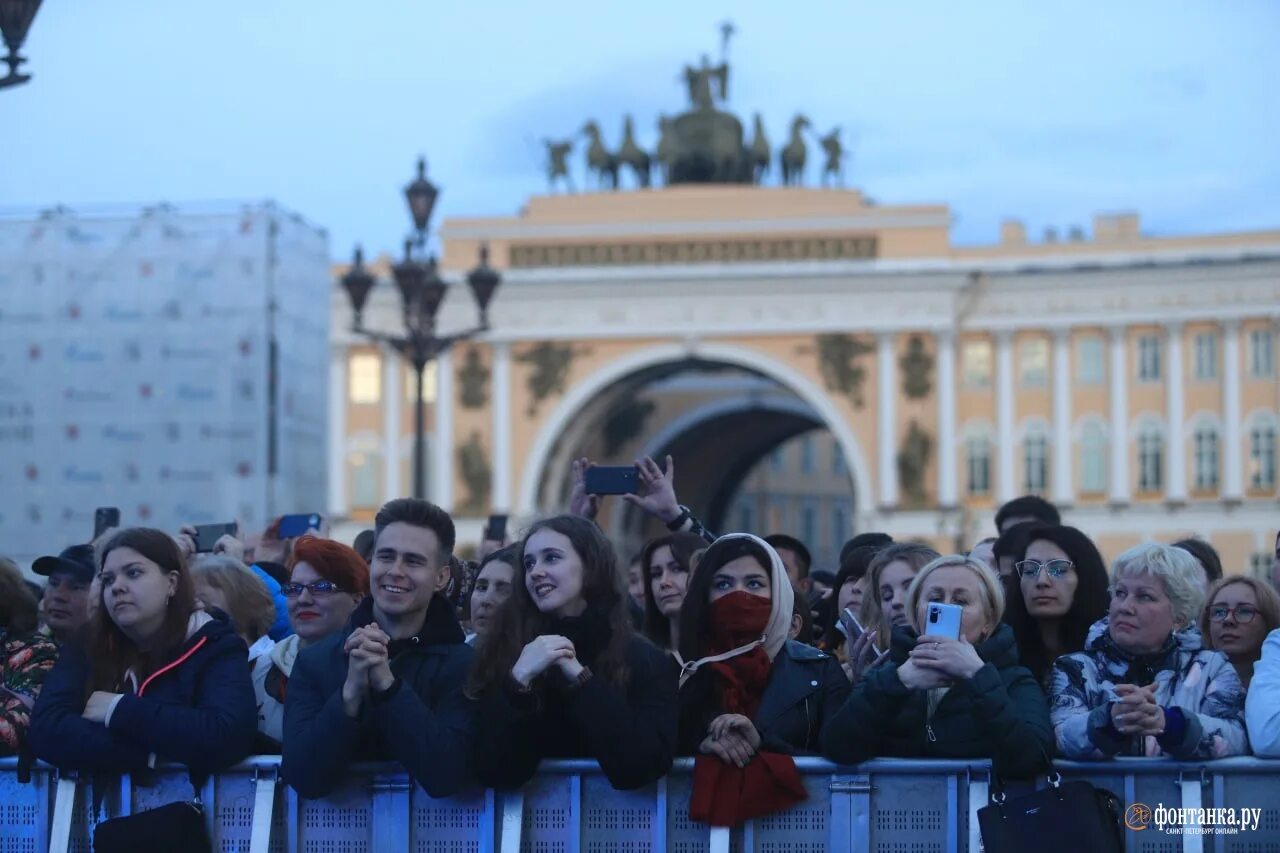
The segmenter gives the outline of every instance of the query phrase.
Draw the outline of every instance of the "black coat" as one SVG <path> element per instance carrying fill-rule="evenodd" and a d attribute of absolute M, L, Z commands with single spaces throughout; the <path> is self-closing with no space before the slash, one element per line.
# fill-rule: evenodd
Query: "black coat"
<path fill-rule="evenodd" d="M 186 764 L 193 773 L 213 773 L 235 764 L 250 754 L 256 732 L 256 704 L 245 645 L 227 621 L 212 619 L 197 629 L 170 659 L 141 683 L 139 691 L 124 694 L 110 714 L 108 726 L 82 718 L 90 674 L 90 661 L 79 643 L 64 643 L 58 661 L 44 683 L 31 720 L 30 743 L 35 756 L 62 769 L 109 773 L 142 772 L 153 759 Z"/>
<path fill-rule="evenodd" d="M 349 717 L 343 709 L 342 690 L 349 669 L 344 644 L 356 627 L 374 622 L 372 599 L 368 598 L 354 611 L 346 629 L 300 652 L 288 683 L 283 725 L 282 776 L 298 793 L 311 798 L 325 796 L 341 783 L 353 761 L 398 761 L 432 798 L 451 796 L 473 782 L 470 759 L 474 714 L 462 691 L 474 651 L 463 642 L 464 636 L 450 605 L 442 596 L 434 596 L 419 635 L 390 643 L 390 666 L 396 680 L 390 691 L 365 697 L 356 718 Z"/>
<path fill-rule="evenodd" d="M 786 754 L 819 753 L 822 729 L 846 700 L 850 687 L 849 682 L 836 659 L 822 651 L 795 641 L 787 641 L 775 658 L 759 705 L 752 721 L 761 737 L 761 749 Z M 681 689 L 680 749 L 681 755 L 696 755 L 711 721 L 723 712 L 714 703 L 713 673 L 704 669 Z"/>
<path fill-rule="evenodd" d="M 1054 740 L 1046 696 L 1032 673 L 1018 664 L 1012 629 L 1002 622 L 993 635 L 975 648 L 985 663 L 972 678 L 955 683 L 937 705 L 931 720 L 928 716 L 927 691 L 906 688 L 896 674 L 916 639 L 907 632 L 895 632 L 891 659 L 872 670 L 857 686 L 823 732 L 823 752 L 835 762 L 853 764 L 878 757 L 920 757 L 944 759 L 990 758 L 999 774 L 1011 777 L 1030 777 L 1045 768 L 1046 756 L 1053 756 Z"/>
<path fill-rule="evenodd" d="M 518 692 L 512 682 L 489 686 L 478 700 L 480 737 L 475 742 L 476 771 L 482 785 L 505 790 L 520 787 L 534 775 L 542 758 L 594 758 L 615 789 L 635 789 L 656 781 L 670 770 L 676 746 L 677 712 L 677 671 L 673 661 L 645 639 L 634 635 L 628 649 L 629 680 L 624 691 L 597 674 L 576 688 L 566 687 L 557 671 L 538 680 L 549 682 L 532 692 Z M 595 655 L 579 659 L 590 668 Z M 574 641 L 581 656 L 585 645 Z"/>

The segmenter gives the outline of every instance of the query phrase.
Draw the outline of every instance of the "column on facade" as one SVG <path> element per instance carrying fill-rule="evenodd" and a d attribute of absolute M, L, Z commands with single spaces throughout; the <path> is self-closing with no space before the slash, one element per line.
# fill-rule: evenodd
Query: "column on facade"
<path fill-rule="evenodd" d="M 1130 499 L 1130 489 L 1128 439 L 1127 361 L 1126 354 L 1127 339 L 1125 327 L 1112 327 L 1109 331 L 1110 363 L 1109 367 L 1110 437 L 1111 464 L 1110 479 L 1110 501 L 1116 504 L 1126 504 Z"/>
<path fill-rule="evenodd" d="M 454 374 L 451 351 L 446 351 L 437 358 L 437 396 L 435 404 L 436 422 L 430 478 L 431 482 L 430 500 L 447 510 L 451 510 L 453 503 L 453 461 L 454 389 Z"/>
<path fill-rule="evenodd" d="M 341 343 L 331 347 L 330 356 L 329 387 L 328 482 L 328 512 L 330 516 L 342 517 L 347 514 L 348 507 L 347 496 L 346 440 L 347 374 L 347 347 Z"/>
<path fill-rule="evenodd" d="M 939 451 L 938 492 L 939 506 L 952 507 L 958 505 L 957 468 L 956 381 L 955 357 L 956 343 L 953 331 L 945 330 L 937 335 L 939 428 L 938 441 Z"/>
<path fill-rule="evenodd" d="M 997 495 L 1000 502 L 1006 502 L 1017 496 L 1015 483 L 1014 398 L 1012 340 L 1013 336 L 1011 331 L 1001 331 L 996 334 L 997 431 L 998 475 Z"/>
<path fill-rule="evenodd" d="M 405 395 L 405 385 L 402 379 L 400 359 L 397 352 L 389 346 L 383 346 L 380 351 L 383 364 L 383 412 L 383 425 L 384 499 L 388 500 L 403 496 L 401 467 L 402 400 Z"/>
<path fill-rule="evenodd" d="M 510 511 L 512 507 L 511 486 L 511 465 L 512 427 L 510 413 L 511 379 L 510 345 L 504 342 L 493 344 L 492 387 L 492 433 L 493 449 L 491 479 L 492 506 L 498 511 Z"/>
<path fill-rule="evenodd" d="M 1168 478 L 1166 483 L 1165 495 L 1167 502 L 1182 503 L 1187 499 L 1186 446 L 1184 439 L 1184 390 L 1183 327 L 1179 322 L 1166 325 L 1167 346 L 1166 401 Z"/>
<path fill-rule="evenodd" d="M 878 419 L 877 442 L 879 453 L 880 504 L 885 507 L 897 506 L 898 500 L 896 400 L 897 396 L 895 339 L 893 333 L 881 333 L 878 337 L 877 361 L 878 373 L 877 391 L 878 401 Z"/>
<path fill-rule="evenodd" d="M 1222 420 L 1224 425 L 1223 484 L 1222 496 L 1225 501 L 1240 501 L 1243 497 L 1243 471 L 1241 414 L 1241 362 L 1240 339 L 1241 328 L 1239 320 L 1230 320 L 1222 325 L 1224 371 Z"/>
<path fill-rule="evenodd" d="M 1052 492 L 1054 502 L 1060 505 L 1070 504 L 1074 496 L 1072 460 L 1071 422 L 1072 416 L 1071 384 L 1070 329 L 1063 328 L 1053 331 L 1053 360 L 1052 364 L 1053 378 L 1052 412 L 1053 422 L 1053 483 Z"/>

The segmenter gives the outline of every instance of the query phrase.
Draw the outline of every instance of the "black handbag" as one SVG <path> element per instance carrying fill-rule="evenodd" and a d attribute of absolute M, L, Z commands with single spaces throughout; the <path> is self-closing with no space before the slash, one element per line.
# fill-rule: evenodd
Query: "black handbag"
<path fill-rule="evenodd" d="M 191 781 L 195 794 L 192 800 L 175 802 L 134 814 L 102 821 L 96 825 L 93 835 L 93 853 L 171 853 L 212 853 L 212 848 L 199 795 L 201 785 L 193 777 Z M 95 814 L 101 798 L 95 797 Z"/>
<path fill-rule="evenodd" d="M 1085 781 L 1063 782 L 1059 773 L 1049 776 L 1050 787 L 1009 799 L 999 787 L 992 795 L 993 803 L 977 811 L 984 850 L 988 853 L 1022 853 L 1033 850 L 1037 853 L 1077 853 L 1082 850 L 1092 853 L 1122 853 L 1124 846 L 1123 832 L 1120 821 L 1122 811 L 1120 799 L 1110 791 L 1098 788 Z"/>

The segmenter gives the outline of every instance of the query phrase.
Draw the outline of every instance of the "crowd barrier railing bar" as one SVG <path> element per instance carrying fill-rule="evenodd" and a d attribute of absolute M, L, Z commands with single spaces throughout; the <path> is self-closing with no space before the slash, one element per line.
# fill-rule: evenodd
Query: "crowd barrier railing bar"
<path fill-rule="evenodd" d="M 614 791 L 593 760 L 544 761 L 537 776 L 519 792 L 479 790 L 448 799 L 430 799 L 397 764 L 356 765 L 345 783 L 328 797 L 308 801 L 279 781 L 279 756 L 256 756 L 208 780 L 200 793 L 214 849 L 233 853 L 343 853 L 409 851 L 417 853 L 519 853 L 525 851 L 576 853 L 700 853 L 704 851 L 824 853 L 831 851 L 979 853 L 981 844 L 976 812 L 987 804 L 991 781 L 989 762 L 881 759 L 854 766 L 838 766 L 814 757 L 796 759 L 810 799 L 791 809 L 721 832 L 688 819 L 693 761 L 680 759 L 667 777 L 641 791 Z M 1140 758 L 1093 762 L 1054 762 L 1065 780 L 1082 779 L 1117 793 L 1126 806 L 1139 802 L 1151 808 L 1261 808 L 1262 820 L 1254 831 L 1237 835 L 1173 835 L 1155 831 L 1126 830 L 1126 853 L 1256 853 L 1280 849 L 1280 761 L 1241 758 L 1185 763 Z M 55 769 L 37 763 L 29 783 L 19 783 L 15 759 L 0 759 L 0 853 L 48 853 L 58 775 Z M 130 814 L 192 796 L 189 778 L 181 766 L 163 766 L 145 781 L 122 777 L 107 786 L 101 818 Z M 88 784 L 80 784 L 68 847 L 69 853 L 90 853 L 93 819 Z"/>

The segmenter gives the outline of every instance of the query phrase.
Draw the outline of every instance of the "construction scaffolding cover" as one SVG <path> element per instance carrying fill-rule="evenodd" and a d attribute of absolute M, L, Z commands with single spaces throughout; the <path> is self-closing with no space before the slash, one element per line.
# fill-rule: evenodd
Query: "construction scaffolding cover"
<path fill-rule="evenodd" d="M 28 565 L 33 558 L 92 538 L 95 507 L 119 507 L 123 525 L 145 525 L 176 533 L 179 525 L 241 520 L 249 531 L 280 513 L 320 511 L 326 490 L 325 467 L 330 280 L 326 234 L 297 216 L 268 203 L 197 211 L 161 206 L 139 212 L 80 214 L 60 209 L 33 216 L 0 218 L 0 552 Z"/>

